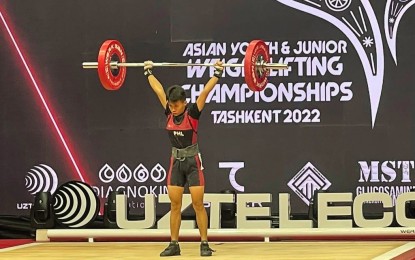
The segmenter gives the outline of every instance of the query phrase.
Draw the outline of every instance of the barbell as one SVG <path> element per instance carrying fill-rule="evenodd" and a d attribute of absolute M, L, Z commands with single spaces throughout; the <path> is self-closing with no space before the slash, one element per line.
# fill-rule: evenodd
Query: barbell
<path fill-rule="evenodd" d="M 130 63 L 126 62 L 126 56 L 125 51 L 121 43 L 116 40 L 106 40 L 101 46 L 99 52 L 97 62 L 83 62 L 82 65 L 84 69 L 97 69 L 100 81 L 104 88 L 108 90 L 117 90 L 123 85 L 126 75 L 126 67 L 144 67 L 144 63 Z M 275 69 L 287 69 L 289 65 L 278 63 L 269 63 L 270 59 L 268 46 L 261 40 L 252 40 L 247 47 L 244 59 L 244 63 L 224 63 L 222 67 L 243 67 L 247 86 L 253 91 L 262 91 L 266 86 L 268 82 L 269 71 Z M 175 67 L 198 66 L 214 66 L 214 63 L 182 63 L 160 62 L 153 63 L 153 67 Z"/>

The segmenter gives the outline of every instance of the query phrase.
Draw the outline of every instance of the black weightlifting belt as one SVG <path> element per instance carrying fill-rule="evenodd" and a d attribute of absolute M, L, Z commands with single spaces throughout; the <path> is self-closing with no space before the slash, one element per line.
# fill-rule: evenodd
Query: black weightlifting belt
<path fill-rule="evenodd" d="M 172 147 L 172 156 L 177 159 L 183 159 L 187 157 L 192 157 L 198 154 L 199 152 L 198 144 L 196 143 L 192 145 L 182 149 L 179 149 L 175 147 Z"/>

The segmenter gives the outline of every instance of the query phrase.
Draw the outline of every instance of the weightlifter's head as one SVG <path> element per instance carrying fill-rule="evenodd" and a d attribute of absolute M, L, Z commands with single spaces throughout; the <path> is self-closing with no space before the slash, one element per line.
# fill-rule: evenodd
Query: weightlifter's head
<path fill-rule="evenodd" d="M 173 116 L 176 116 L 181 114 L 185 111 L 187 102 L 186 101 L 186 95 L 185 91 L 181 86 L 177 85 L 173 85 L 167 89 L 166 96 L 170 111 L 172 112 Z"/>

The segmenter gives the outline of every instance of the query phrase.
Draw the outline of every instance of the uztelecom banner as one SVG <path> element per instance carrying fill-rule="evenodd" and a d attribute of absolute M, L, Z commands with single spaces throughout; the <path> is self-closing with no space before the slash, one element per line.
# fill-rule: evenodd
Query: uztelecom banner
<path fill-rule="evenodd" d="M 99 47 L 107 39 L 118 39 L 126 49 L 127 62 L 157 61 L 211 63 L 218 59 L 228 63 L 242 63 L 249 41 L 263 39 L 268 46 L 272 62 L 288 63 L 290 69 L 271 71 L 266 89 L 261 92 L 251 92 L 245 82 L 243 68 L 226 68 L 223 77 L 209 96 L 200 120 L 199 141 L 204 167 L 207 193 L 219 193 L 224 190 L 234 190 L 237 194 L 266 193 L 278 198 L 280 194 L 291 194 L 290 204 L 293 214 L 305 214 L 316 190 L 352 194 L 353 198 L 366 193 L 379 192 L 388 194 L 394 206 L 398 197 L 414 188 L 413 175 L 415 155 L 413 102 L 415 75 L 413 26 L 415 22 L 413 0 L 370 1 L 366 0 L 278 0 L 192 1 L 188 0 L 124 1 L 117 6 L 117 23 L 105 18 L 112 17 L 114 3 L 108 0 L 83 2 L 42 0 L 32 3 L 22 0 L 2 1 L 0 25 L 0 122 L 0 195 L 3 199 L 0 214 L 28 215 L 34 194 L 41 191 L 55 192 L 58 186 L 70 180 L 85 181 L 104 203 L 111 191 L 121 191 L 127 195 L 130 208 L 139 213 L 145 210 L 144 196 L 148 194 L 157 196 L 167 194 L 166 180 L 169 166 L 170 146 L 165 129 L 164 112 L 140 69 L 129 69 L 123 87 L 117 91 L 107 91 L 100 84 L 96 71 L 82 69 L 82 61 L 97 61 Z M 164 87 L 179 83 L 185 88 L 189 102 L 195 102 L 205 84 L 213 74 L 213 68 L 191 66 L 186 68 L 155 68 L 154 73 Z M 275 198 L 270 203 L 271 214 L 278 214 L 280 202 Z M 157 208 L 157 215 L 163 215 L 169 210 L 167 206 Z M 374 213 L 380 203 L 365 203 L 371 205 Z"/>

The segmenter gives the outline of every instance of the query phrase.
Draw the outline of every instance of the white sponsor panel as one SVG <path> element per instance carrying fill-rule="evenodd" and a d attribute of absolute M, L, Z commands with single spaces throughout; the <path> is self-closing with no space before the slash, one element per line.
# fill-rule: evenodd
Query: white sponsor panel
<path fill-rule="evenodd" d="M 405 206 L 408 201 L 415 200 L 415 191 L 399 195 L 396 205 L 392 207 L 392 200 L 386 193 L 371 193 L 361 194 L 353 198 L 353 193 L 320 193 L 318 198 L 321 203 L 318 204 L 318 228 L 333 228 L 340 229 L 345 228 L 349 230 L 353 227 L 353 222 L 356 223 L 358 229 L 365 228 L 383 228 L 391 226 L 395 218 L 399 226 L 404 227 L 415 227 L 415 219 L 406 217 L 405 212 Z M 268 205 L 259 208 L 251 207 L 246 203 L 253 200 L 259 203 L 270 203 L 272 200 L 272 194 L 268 193 L 244 193 L 236 195 L 237 215 L 237 229 L 271 229 L 271 218 L 267 219 L 271 214 L 271 209 Z M 117 195 L 116 202 L 117 224 L 120 228 L 129 229 L 140 229 L 151 228 L 156 222 L 156 205 L 170 202 L 167 195 L 163 195 L 159 196 L 157 204 L 154 195 L 147 194 L 145 200 L 145 219 L 141 220 L 127 220 L 127 213 L 126 195 Z M 278 194 L 279 204 L 279 228 L 301 228 L 312 229 L 313 225 L 312 220 L 296 220 L 291 218 L 290 194 L 284 193 Z M 212 194 L 206 193 L 204 197 L 205 202 L 211 204 L 211 212 L 209 220 L 211 228 L 216 229 L 220 228 L 220 204 L 233 202 L 233 194 Z M 367 201 L 372 200 L 376 198 L 382 201 L 384 211 L 382 216 L 378 216 L 378 218 L 366 218 L 363 205 Z M 157 223 L 157 228 L 162 229 L 168 229 L 169 225 L 168 221 L 170 213 L 169 211 Z M 190 194 L 184 194 L 183 199 L 182 212 L 191 206 L 191 201 Z M 196 228 L 194 220 L 182 220 L 182 228 Z M 254 219 L 249 219 L 249 217 L 261 217 L 262 220 Z M 406 229 L 402 229 L 401 233 L 411 233 Z"/>

